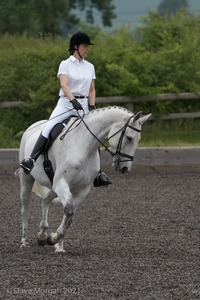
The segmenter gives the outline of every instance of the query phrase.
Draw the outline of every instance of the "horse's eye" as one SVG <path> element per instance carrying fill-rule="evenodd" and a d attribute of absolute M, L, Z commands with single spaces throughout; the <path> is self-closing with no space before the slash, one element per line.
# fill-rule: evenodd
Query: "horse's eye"
<path fill-rule="evenodd" d="M 126 136 L 126 137 L 128 141 L 132 141 L 133 138 L 130 136 Z"/>

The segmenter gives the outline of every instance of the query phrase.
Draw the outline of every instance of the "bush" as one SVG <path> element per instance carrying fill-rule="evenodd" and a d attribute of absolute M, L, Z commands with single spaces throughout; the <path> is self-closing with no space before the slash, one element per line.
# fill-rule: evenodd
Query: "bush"
<path fill-rule="evenodd" d="M 96 84 L 97 97 L 104 96 L 114 96 L 121 95 L 133 97 L 145 95 L 155 95 L 161 93 L 199 92 L 200 80 L 200 19 L 189 14 L 184 10 L 179 12 L 174 16 L 160 16 L 156 13 L 150 13 L 143 21 L 142 26 L 138 27 L 136 37 L 127 27 L 123 27 L 111 34 L 102 32 L 97 28 L 89 32 L 95 45 L 91 47 L 87 60 L 94 63 L 97 77 Z M 23 101 L 25 104 L 21 110 L 4 110 L 0 123 L 6 130 L 12 126 L 12 134 L 15 135 L 37 120 L 47 118 L 58 100 L 59 82 L 56 76 L 60 62 L 68 57 L 68 41 L 58 38 L 49 37 L 38 39 L 27 38 L 26 36 L 10 36 L 6 35 L 0 37 L 1 46 L 0 51 L 0 102 L 7 101 Z M 147 104 L 139 103 L 135 106 L 146 113 L 150 111 L 155 115 L 179 112 L 200 111 L 200 101 L 186 101 L 168 102 L 161 101 Z"/>
<path fill-rule="evenodd" d="M 67 56 L 66 49 L 66 42 L 61 39 L 54 40 L 49 38 L 38 40 L 30 39 L 23 37 L 13 37 L 5 36 L 1 38 L 1 43 L 0 68 L 4 71 L 0 73 L 0 101 L 23 101 L 25 104 L 21 112 L 17 111 L 20 119 L 23 115 L 27 119 L 29 124 L 41 118 L 47 118 L 50 112 L 57 102 L 58 97 L 59 83 L 56 75 L 59 63 L 63 59 Z M 20 129 L 24 128 L 24 123 L 22 123 Z"/>

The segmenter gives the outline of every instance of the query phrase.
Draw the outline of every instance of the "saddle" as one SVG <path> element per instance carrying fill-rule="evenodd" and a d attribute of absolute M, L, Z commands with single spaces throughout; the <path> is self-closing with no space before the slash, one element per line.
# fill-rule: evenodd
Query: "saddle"
<path fill-rule="evenodd" d="M 54 172 L 51 161 L 50 161 L 48 156 L 48 152 L 53 143 L 62 131 L 66 124 L 67 125 L 71 118 L 74 117 L 77 119 L 79 119 L 80 118 L 74 115 L 71 115 L 61 123 L 56 124 L 52 129 L 49 135 L 49 137 L 43 152 L 44 156 L 43 167 L 46 174 L 52 183 L 53 181 L 54 176 Z"/>

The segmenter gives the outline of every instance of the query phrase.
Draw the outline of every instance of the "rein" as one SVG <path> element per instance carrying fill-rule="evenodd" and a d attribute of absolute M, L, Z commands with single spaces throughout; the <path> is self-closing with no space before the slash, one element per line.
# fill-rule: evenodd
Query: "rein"
<path fill-rule="evenodd" d="M 76 123 L 76 125 L 73 129 L 72 127 L 79 119 L 79 117 L 77 117 L 72 123 L 66 131 L 60 138 L 60 140 L 63 140 L 68 132 L 69 132 L 77 127 L 78 127 L 78 126 L 82 121 L 81 119 L 77 125 Z"/>

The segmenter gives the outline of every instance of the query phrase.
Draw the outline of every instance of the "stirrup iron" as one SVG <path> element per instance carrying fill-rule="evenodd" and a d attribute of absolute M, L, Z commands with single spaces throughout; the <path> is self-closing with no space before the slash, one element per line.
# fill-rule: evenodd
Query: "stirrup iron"
<path fill-rule="evenodd" d="M 20 167 L 23 169 L 26 174 L 30 174 L 30 173 L 32 170 L 35 164 L 34 158 L 33 160 L 31 157 L 27 159 L 25 159 L 20 163 Z"/>

